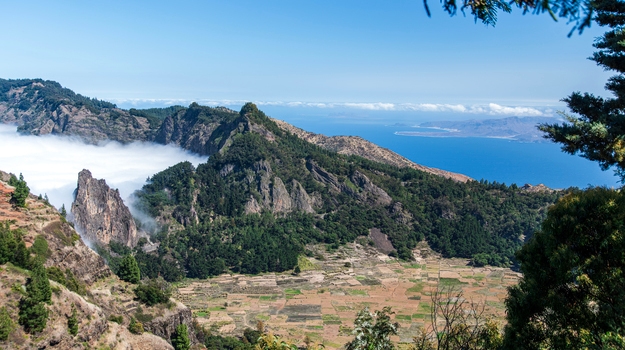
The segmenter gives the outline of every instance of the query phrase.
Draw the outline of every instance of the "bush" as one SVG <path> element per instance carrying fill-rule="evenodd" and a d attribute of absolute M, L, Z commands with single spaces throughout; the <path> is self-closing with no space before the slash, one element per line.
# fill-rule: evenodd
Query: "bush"
<path fill-rule="evenodd" d="M 77 313 L 74 305 L 72 305 L 72 313 L 70 317 L 68 317 L 67 324 L 69 333 L 73 336 L 77 335 L 78 331 L 78 326 Z"/>
<path fill-rule="evenodd" d="M 162 303 L 166 303 L 169 299 L 171 295 L 170 287 L 167 282 L 162 279 L 153 279 L 141 284 L 135 288 L 134 292 L 137 298 L 143 303 L 150 306 Z"/>
<path fill-rule="evenodd" d="M 13 330 L 15 327 L 14 323 L 11 318 L 11 316 L 6 308 L 4 306 L 0 308 L 0 341 L 2 341 L 7 340 L 10 334 Z"/>
<path fill-rule="evenodd" d="M 143 325 L 142 323 L 137 321 L 134 317 L 132 317 L 129 324 L 128 328 L 131 333 L 136 334 L 142 334 L 144 331 Z"/>

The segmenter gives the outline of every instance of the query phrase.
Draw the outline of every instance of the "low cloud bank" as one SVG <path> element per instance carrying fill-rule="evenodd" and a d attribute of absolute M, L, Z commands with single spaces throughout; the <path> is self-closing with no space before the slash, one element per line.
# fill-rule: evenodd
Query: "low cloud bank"
<path fill-rule="evenodd" d="M 199 156 L 177 147 L 138 142 L 125 145 L 115 142 L 110 142 L 99 145 L 88 145 L 74 138 L 50 135 L 42 136 L 27 136 L 18 134 L 14 125 L 0 125 L 0 170 L 17 174 L 22 173 L 33 194 L 47 194 L 51 203 L 58 208 L 64 204 L 68 212 L 73 200 L 73 192 L 76 188 L 78 173 L 83 169 L 89 169 L 95 178 L 104 179 L 111 188 L 118 188 L 123 199 L 128 205 L 130 195 L 145 184 L 146 179 L 156 173 L 182 161 L 189 161 L 195 165 L 206 161 L 207 157 Z"/>
<path fill-rule="evenodd" d="M 555 112 L 552 108 L 548 107 L 505 106 L 494 103 L 479 105 L 447 104 L 417 103 L 357 103 L 345 102 L 335 103 L 313 102 L 303 102 L 293 101 L 289 102 L 279 101 L 253 101 L 259 106 L 267 106 L 301 108 L 311 108 L 332 109 L 339 108 L 374 111 L 403 111 L 460 113 L 499 116 L 538 117 L 543 116 L 547 117 L 554 116 Z M 179 105 L 187 106 L 192 102 L 196 102 L 202 105 L 232 107 L 236 110 L 249 101 L 239 100 L 206 100 L 158 99 L 118 99 L 112 101 L 126 107 L 135 107 L 139 108 L 156 107 Z"/>

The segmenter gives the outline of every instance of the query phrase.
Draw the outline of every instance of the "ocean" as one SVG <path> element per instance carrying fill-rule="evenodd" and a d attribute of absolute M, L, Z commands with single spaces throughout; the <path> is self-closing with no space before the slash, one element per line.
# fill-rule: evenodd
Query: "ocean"
<path fill-rule="evenodd" d="M 581 157 L 563 153 L 558 145 L 550 142 L 538 143 L 525 143 L 503 139 L 407 136 L 395 135 L 399 131 L 416 131 L 410 126 L 420 122 L 432 120 L 432 115 L 411 115 L 380 111 L 365 114 L 346 114 L 338 113 L 330 114 L 322 110 L 264 107 L 260 108 L 274 118 L 281 119 L 305 130 L 330 136 L 339 135 L 351 135 L 358 136 L 391 150 L 419 164 L 467 175 L 477 180 L 483 179 L 493 182 L 522 185 L 527 184 L 535 185 L 542 184 L 555 189 L 574 187 L 584 188 L 592 186 L 620 187 L 619 179 L 614 174 L 612 170 L 602 171 L 596 162 L 592 162 Z M 473 116 L 473 119 L 484 119 L 490 116 Z M 438 114 L 439 120 L 450 120 Z"/>

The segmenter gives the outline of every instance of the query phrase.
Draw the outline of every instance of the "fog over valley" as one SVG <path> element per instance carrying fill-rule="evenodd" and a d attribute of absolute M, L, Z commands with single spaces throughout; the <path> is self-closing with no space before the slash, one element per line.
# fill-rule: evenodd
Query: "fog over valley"
<path fill-rule="evenodd" d="M 19 135 L 14 125 L 0 125 L 0 169 L 18 175 L 22 173 L 30 188 L 31 193 L 43 195 L 47 194 L 51 203 L 59 209 L 64 203 L 68 211 L 73 199 L 73 192 L 76 188 L 78 172 L 84 169 L 90 169 L 94 178 L 105 179 L 110 188 L 118 188 L 122 197 L 127 202 L 131 194 L 142 186 L 148 177 L 168 167 L 185 160 L 197 165 L 202 162 L 206 161 L 207 157 L 199 156 L 175 146 L 136 142 L 124 145 L 117 142 L 109 142 L 97 145 L 89 145 L 75 138 L 50 135 L 41 136 Z"/>

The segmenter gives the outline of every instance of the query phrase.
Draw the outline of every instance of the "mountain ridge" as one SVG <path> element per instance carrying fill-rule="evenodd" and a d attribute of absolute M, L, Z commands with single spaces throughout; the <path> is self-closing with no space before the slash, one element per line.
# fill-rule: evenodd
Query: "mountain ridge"
<path fill-rule="evenodd" d="M 177 106 L 159 109 L 138 110 L 134 109 L 126 110 L 118 108 L 115 104 L 85 97 L 63 87 L 57 82 L 34 79 L 10 80 L 0 79 L 0 121 L 6 123 L 17 123 L 19 132 L 35 135 L 54 134 L 76 136 L 89 143 L 95 143 L 110 140 L 126 143 L 134 141 L 150 141 L 163 144 L 174 144 L 201 155 L 211 155 L 220 150 L 241 121 L 237 112 L 224 107 L 207 108 L 193 102 L 188 108 Z M 378 146 L 357 136 L 336 136 L 332 137 L 308 132 L 280 120 L 273 119 L 281 128 L 323 148 L 347 155 L 358 155 L 371 160 L 401 167 L 405 166 L 464 182 L 472 179 L 467 176 L 417 164 L 390 150 Z M 162 110 L 171 113 L 163 117 Z"/>

